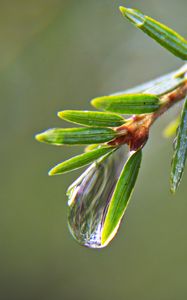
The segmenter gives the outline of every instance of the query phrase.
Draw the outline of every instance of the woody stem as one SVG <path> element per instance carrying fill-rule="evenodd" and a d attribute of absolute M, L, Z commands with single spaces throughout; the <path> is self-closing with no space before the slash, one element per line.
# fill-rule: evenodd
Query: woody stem
<path fill-rule="evenodd" d="M 128 122 L 121 126 L 115 129 L 117 130 L 120 136 L 115 139 L 107 144 L 114 146 L 118 146 L 124 144 L 128 144 L 131 150 L 136 150 L 144 146 L 147 141 L 149 133 L 149 130 L 152 124 L 163 114 L 167 111 L 178 102 L 184 99 L 187 94 L 187 78 L 181 85 L 172 91 L 160 97 L 161 103 L 162 103 L 159 109 L 153 113 L 149 114 L 145 114 L 135 115 L 128 119 Z"/>

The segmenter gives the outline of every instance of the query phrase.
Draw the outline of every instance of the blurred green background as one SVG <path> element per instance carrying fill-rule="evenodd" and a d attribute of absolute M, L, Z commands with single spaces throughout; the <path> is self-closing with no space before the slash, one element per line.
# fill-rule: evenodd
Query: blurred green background
<path fill-rule="evenodd" d="M 170 161 L 172 153 L 172 141 L 163 139 L 162 130 L 176 112 L 174 110 L 162 118 L 154 125 L 150 139 L 145 149 L 143 162 L 136 188 L 119 233 L 108 248 L 100 250 L 92 250 L 79 246 L 72 238 L 67 227 L 67 212 L 65 192 L 68 186 L 81 172 L 76 172 L 52 178 L 47 177 L 47 170 L 57 163 L 81 151 L 81 148 L 54 147 L 37 143 L 34 139 L 34 134 L 49 127 L 66 126 L 56 115 L 57 111 L 65 109 L 90 109 L 89 100 L 96 96 L 116 92 L 143 82 L 179 67 L 181 62 L 141 33 L 121 17 L 118 8 L 119 4 L 141 9 L 147 14 L 164 22 L 186 36 L 186 22 L 187 0 L 132 1 L 94 0 L 0 0 L 0 54 L 1 148 L 1 191 L 0 226 L 1 236 L 0 259 L 0 300 L 43 299 L 48 300 L 97 299 L 166 300 L 187 299 L 187 217 L 186 187 L 187 172 L 176 196 L 172 196 L 169 191 L 169 181 Z"/>

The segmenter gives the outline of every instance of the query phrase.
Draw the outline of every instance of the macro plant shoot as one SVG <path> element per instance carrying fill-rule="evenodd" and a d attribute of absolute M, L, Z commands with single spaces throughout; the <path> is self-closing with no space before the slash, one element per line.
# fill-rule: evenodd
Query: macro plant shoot
<path fill-rule="evenodd" d="M 170 182 L 170 188 L 172 195 L 177 191 L 184 171 L 187 154 L 187 63 L 187 40 L 172 29 L 148 16 L 136 9 L 121 7 L 119 9 L 124 18 L 129 21 L 165 49 L 169 55 L 173 55 L 181 59 L 181 67 L 177 70 L 135 87 L 124 91 L 109 95 L 100 96 L 91 100 L 91 104 L 96 110 L 85 111 L 75 110 L 65 110 L 58 112 L 58 117 L 74 125 L 69 128 L 51 128 L 36 135 L 36 139 L 41 142 L 57 146 L 70 145 L 85 145 L 85 152 L 64 161 L 60 162 L 49 171 L 50 176 L 64 174 L 71 171 L 88 166 L 81 176 L 73 182 L 67 191 L 68 225 L 71 233 L 77 242 L 90 248 L 102 248 L 108 245 L 116 234 L 126 210 L 137 180 L 145 145 L 149 139 L 151 126 L 166 112 L 173 107 L 176 103 L 181 102 L 181 109 L 173 120 L 164 130 L 164 136 L 172 139 L 173 155 L 171 159 Z M 123 18 L 119 18 L 119 22 L 123 22 Z"/>

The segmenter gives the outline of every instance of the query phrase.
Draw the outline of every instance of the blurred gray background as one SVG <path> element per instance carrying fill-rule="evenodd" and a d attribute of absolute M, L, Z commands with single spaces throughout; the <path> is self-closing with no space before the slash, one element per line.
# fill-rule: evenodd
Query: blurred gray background
<path fill-rule="evenodd" d="M 150 139 L 145 149 L 143 163 L 135 191 L 119 233 L 108 248 L 101 250 L 92 250 L 79 246 L 72 238 L 67 227 L 67 212 L 65 192 L 68 186 L 82 171 L 52 178 L 47 177 L 47 170 L 58 162 L 82 151 L 81 147 L 54 147 L 37 143 L 34 139 L 34 134 L 49 127 L 68 126 L 55 115 L 57 111 L 65 109 L 90 109 L 89 100 L 94 97 L 119 91 L 173 70 L 181 65 L 180 61 L 147 37 L 122 18 L 118 10 L 119 4 L 139 8 L 147 14 L 167 24 L 187 37 L 186 22 L 187 0 L 132 1 L 96 0 L 33 0 L 29 1 L 17 0 L 0 0 L 0 51 L 1 151 L 1 178 L 0 227 L 1 235 L 0 258 L 0 300 L 43 299 L 48 300 L 97 299 L 166 300 L 187 299 L 187 201 L 186 192 L 187 172 L 176 196 L 172 196 L 169 191 L 169 176 L 172 151 L 172 140 L 163 139 L 162 130 L 175 113 L 175 109 L 160 119 L 153 127 Z"/>

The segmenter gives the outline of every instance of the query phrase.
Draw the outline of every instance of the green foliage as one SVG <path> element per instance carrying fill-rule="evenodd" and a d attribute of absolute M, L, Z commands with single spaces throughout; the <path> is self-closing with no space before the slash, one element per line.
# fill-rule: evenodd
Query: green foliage
<path fill-rule="evenodd" d="M 49 175 L 54 175 L 66 173 L 83 167 L 88 165 L 99 158 L 115 150 L 111 147 L 101 147 L 101 148 L 90 151 L 74 157 L 61 163 L 57 165 L 49 171 Z"/>
<path fill-rule="evenodd" d="M 108 127 L 117 127 L 122 125 L 126 122 L 125 121 L 123 117 L 113 113 L 100 112 L 90 111 L 81 111 L 71 110 L 67 110 L 58 113 L 58 116 L 63 119 L 67 121 L 85 126 L 89 126 Z"/>
<path fill-rule="evenodd" d="M 164 130 L 163 133 L 164 137 L 169 138 L 175 135 L 177 131 L 178 127 L 180 123 L 180 117 L 175 118 L 177 119 L 171 121 Z"/>
<path fill-rule="evenodd" d="M 157 96 L 149 94 L 122 94 L 118 95 L 115 95 L 100 97 L 93 99 L 91 102 L 92 105 L 97 108 L 100 109 L 112 112 L 124 114 L 135 114 L 150 113 L 156 111 L 159 107 L 160 106 L 159 99 Z"/>
<path fill-rule="evenodd" d="M 180 86 L 184 81 L 183 75 L 182 77 L 178 76 L 182 74 L 177 72 L 173 77 L 163 80 L 159 83 L 152 87 L 147 90 L 148 93 L 156 95 L 160 97 L 165 94 L 170 92 Z"/>
<path fill-rule="evenodd" d="M 88 152 L 96 149 L 101 146 L 98 144 L 92 144 L 87 146 L 86 146 L 84 150 L 84 152 Z"/>
<path fill-rule="evenodd" d="M 102 234 L 102 245 L 107 244 L 111 240 L 120 224 L 122 218 L 124 214 L 130 199 L 138 174 L 141 162 L 142 155 L 142 151 L 140 150 L 131 155 L 124 166 L 115 189 L 111 200 L 107 212 L 103 227 Z"/>
<path fill-rule="evenodd" d="M 139 11 L 134 9 L 124 8 L 126 7 L 120 7 L 120 9 L 123 15 L 124 16 L 130 20 L 136 27 L 140 29 L 156 41 L 165 48 L 171 52 L 178 57 L 184 60 L 187 60 L 187 42 L 184 38 L 174 31 L 166 26 L 151 18 L 147 16 L 146 16 Z"/>
<path fill-rule="evenodd" d="M 117 136 L 117 133 L 113 130 L 109 128 L 89 127 L 91 128 L 69 128 L 71 129 L 56 128 L 50 129 L 41 133 L 36 136 L 36 139 L 41 142 L 44 142 L 49 144 L 58 145 L 71 145 L 88 144 L 103 143 L 109 141 L 113 139 Z"/>
<path fill-rule="evenodd" d="M 174 194 L 181 180 L 183 173 L 185 165 L 187 154 L 187 98 L 186 98 L 182 112 L 181 119 L 176 138 L 175 145 L 175 149 L 173 158 L 172 162 L 171 177 L 171 190 Z"/>
<path fill-rule="evenodd" d="M 66 110 L 58 113 L 59 117 L 66 121 L 84 126 L 79 128 L 56 128 L 47 130 L 35 136 L 38 141 L 54 145 L 87 145 L 84 153 L 69 159 L 57 165 L 49 171 L 49 175 L 62 174 L 92 164 L 70 187 L 67 193 L 69 199 L 68 204 L 68 222 L 71 233 L 80 244 L 92 248 L 100 248 L 106 246 L 115 235 L 119 226 L 128 204 L 138 175 L 142 157 L 142 150 L 148 138 L 151 125 L 164 113 L 179 101 L 186 99 L 182 111 L 181 116 L 171 122 L 164 131 L 164 135 L 168 137 L 176 134 L 175 144 L 171 173 L 171 191 L 175 192 L 180 183 L 185 166 L 187 153 L 187 63 L 181 69 L 139 86 L 113 95 L 98 97 L 92 100 L 91 104 L 98 109 L 104 110 L 108 112 Z M 144 32 L 176 56 L 183 60 L 187 60 L 187 41 L 171 29 L 134 9 L 120 7 L 122 14 Z M 124 151 L 124 145 L 128 146 L 130 150 L 128 154 Z M 126 119 L 124 114 L 131 115 Z"/>

